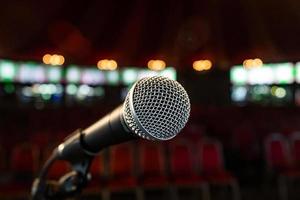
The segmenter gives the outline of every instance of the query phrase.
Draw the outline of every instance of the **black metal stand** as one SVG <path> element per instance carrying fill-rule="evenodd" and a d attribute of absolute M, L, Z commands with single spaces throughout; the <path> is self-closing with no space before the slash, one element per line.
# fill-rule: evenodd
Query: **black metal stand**
<path fill-rule="evenodd" d="M 82 189 L 86 186 L 88 181 L 91 179 L 91 175 L 89 174 L 89 170 L 93 157 L 94 156 L 88 156 L 82 161 L 74 163 L 71 163 L 72 171 L 68 173 L 63 176 L 57 181 L 52 181 L 46 179 L 48 171 L 55 161 L 57 161 L 57 150 L 54 151 L 43 167 L 40 174 L 38 178 L 35 179 L 32 188 L 31 194 L 32 200 L 49 200 L 53 199 L 57 200 L 62 199 L 73 197 L 81 193 Z"/>

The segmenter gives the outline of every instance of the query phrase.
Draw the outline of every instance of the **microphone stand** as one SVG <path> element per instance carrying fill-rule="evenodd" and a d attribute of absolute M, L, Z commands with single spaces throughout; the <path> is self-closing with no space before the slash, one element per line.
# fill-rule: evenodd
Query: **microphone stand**
<path fill-rule="evenodd" d="M 63 176 L 57 181 L 47 180 L 47 175 L 50 168 L 57 160 L 57 149 L 55 149 L 49 158 L 44 165 L 38 177 L 34 181 L 31 190 L 31 196 L 32 200 L 51 200 L 53 199 L 58 200 L 73 197 L 81 193 L 82 189 L 86 186 L 88 182 L 91 178 L 91 173 L 90 175 L 89 170 L 93 157 L 87 155 L 85 159 L 77 162 L 70 162 L 72 171 L 68 173 Z M 77 130 L 80 134 L 82 134 L 82 130 Z"/>

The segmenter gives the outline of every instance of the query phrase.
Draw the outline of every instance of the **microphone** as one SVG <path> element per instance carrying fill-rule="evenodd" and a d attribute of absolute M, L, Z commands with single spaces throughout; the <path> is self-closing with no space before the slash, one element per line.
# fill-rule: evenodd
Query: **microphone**
<path fill-rule="evenodd" d="M 148 140 L 161 141 L 172 139 L 183 129 L 187 122 L 190 114 L 190 101 L 187 93 L 183 87 L 176 81 L 160 76 L 154 76 L 141 79 L 135 83 L 129 91 L 125 99 L 124 103 L 92 125 L 83 130 L 79 130 L 67 137 L 64 142 L 59 145 L 56 149 L 56 153 L 57 159 L 66 160 L 73 162 L 77 162 L 88 156 L 93 156 L 106 147 L 138 138 L 143 138 Z"/>

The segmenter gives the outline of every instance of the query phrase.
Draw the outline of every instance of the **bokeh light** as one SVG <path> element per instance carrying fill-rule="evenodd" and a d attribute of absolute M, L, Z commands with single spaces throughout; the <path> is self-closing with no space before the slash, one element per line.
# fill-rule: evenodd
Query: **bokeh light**
<path fill-rule="evenodd" d="M 51 55 L 49 54 L 45 54 L 42 59 L 44 64 L 55 65 L 63 65 L 65 61 L 65 60 L 64 56 L 56 54 Z"/>
<path fill-rule="evenodd" d="M 161 60 L 151 60 L 149 61 L 148 61 L 147 65 L 150 70 L 159 71 L 163 70 L 164 68 L 165 70 L 166 65 L 165 61 Z"/>
<path fill-rule="evenodd" d="M 198 61 L 194 61 L 193 64 L 193 69 L 197 71 L 206 71 L 211 69 L 212 67 L 212 62 L 209 60 L 196 60 Z"/>
<path fill-rule="evenodd" d="M 118 66 L 117 62 L 115 60 L 103 59 L 104 60 L 99 60 L 97 64 L 98 69 L 103 70 L 116 70 Z"/>

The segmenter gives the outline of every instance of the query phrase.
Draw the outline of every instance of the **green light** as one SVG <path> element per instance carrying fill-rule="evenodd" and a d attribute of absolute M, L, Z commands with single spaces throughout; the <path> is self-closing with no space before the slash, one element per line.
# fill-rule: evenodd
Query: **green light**
<path fill-rule="evenodd" d="M 289 84 L 293 83 L 295 78 L 294 77 L 295 72 L 294 71 L 293 64 L 291 63 L 279 63 L 277 64 L 267 64 L 267 66 L 269 66 L 273 68 L 274 70 L 275 78 L 275 82 L 279 84 Z"/>
<path fill-rule="evenodd" d="M 232 84 L 237 85 L 245 85 L 247 82 L 247 70 L 242 67 L 244 66 L 234 66 L 230 71 L 230 80 Z"/>
<path fill-rule="evenodd" d="M 76 83 L 80 82 L 81 76 L 81 71 L 78 67 L 74 66 L 70 66 L 72 67 L 67 68 L 66 77 L 67 82 L 70 83 Z"/>
<path fill-rule="evenodd" d="M 296 62 L 295 74 L 295 78 L 297 83 L 300 83 L 300 62 L 298 62 L 297 64 Z"/>
<path fill-rule="evenodd" d="M 15 86 L 12 84 L 7 84 L 5 85 L 4 86 L 4 91 L 9 94 L 10 94 L 14 93 L 15 89 Z"/>
<path fill-rule="evenodd" d="M 61 82 L 62 76 L 62 69 L 61 67 L 57 67 L 53 66 L 54 67 L 48 67 L 47 70 L 47 77 L 49 82 L 56 83 Z"/>
<path fill-rule="evenodd" d="M 284 88 L 278 87 L 275 92 L 275 96 L 279 98 L 284 98 L 286 95 L 286 90 Z"/>
<path fill-rule="evenodd" d="M 166 69 L 162 70 L 159 74 L 159 75 L 169 78 L 173 80 L 176 80 L 177 78 L 177 76 L 175 68 L 171 67 L 167 67 Z"/>
<path fill-rule="evenodd" d="M 10 61 L 1 61 L 0 66 L 0 80 L 6 82 L 10 82 L 14 81 L 17 73 L 17 71 L 15 63 L 14 63 Z"/>
<path fill-rule="evenodd" d="M 33 62 L 25 62 L 20 64 L 20 70 L 18 78 L 21 83 L 42 83 L 46 81 L 46 72 L 45 68 L 41 65 Z"/>
<path fill-rule="evenodd" d="M 67 85 L 66 89 L 66 93 L 69 95 L 75 95 L 77 93 L 77 89 L 78 89 L 76 85 L 72 84 L 68 84 L 70 85 Z"/>
<path fill-rule="evenodd" d="M 128 68 L 124 70 L 123 69 L 122 76 L 122 81 L 125 85 L 129 85 L 133 83 L 137 80 L 138 73 L 137 69 L 133 68 Z"/>
<path fill-rule="evenodd" d="M 106 79 L 108 84 L 111 85 L 117 85 L 119 82 L 119 72 L 117 71 L 107 71 L 106 74 Z"/>
<path fill-rule="evenodd" d="M 47 100 L 46 101 L 51 99 L 51 94 L 46 93 L 42 93 L 44 94 L 41 94 L 43 100 Z"/>

